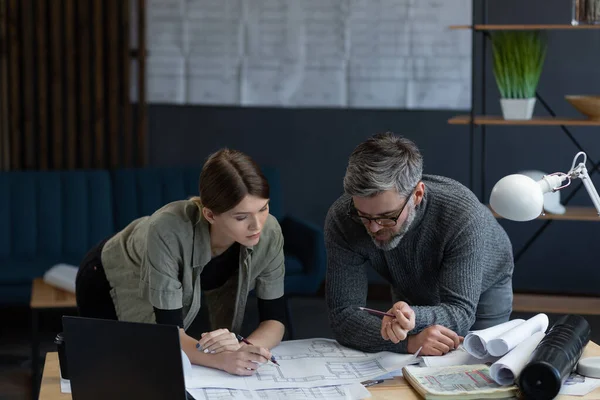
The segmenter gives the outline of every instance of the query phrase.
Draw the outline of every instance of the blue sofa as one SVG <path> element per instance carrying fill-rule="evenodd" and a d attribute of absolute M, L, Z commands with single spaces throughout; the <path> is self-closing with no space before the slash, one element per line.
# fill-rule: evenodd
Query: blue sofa
<path fill-rule="evenodd" d="M 103 238 L 122 228 L 135 218 L 150 214 L 168 202 L 187 198 L 196 194 L 200 168 L 150 168 L 80 171 L 0 172 L 0 217 L 3 223 L 0 229 L 0 304 L 29 303 L 31 280 L 40 276 L 53 265 L 62 262 L 77 266 L 88 249 Z M 263 171 L 271 186 L 271 213 L 280 221 L 285 239 L 286 281 L 286 295 L 314 294 L 323 282 L 325 273 L 325 253 L 322 230 L 307 222 L 284 214 L 280 178 L 276 169 L 264 167 Z"/>
<path fill-rule="evenodd" d="M 89 171 L 31 172 L 1 172 L 0 175 L 0 281 L 0 304 L 14 304 L 29 303 L 31 284 L 32 279 L 40 276 L 53 265 L 62 262 L 77 265 L 85 253 L 93 244 L 114 231 L 111 181 L 107 171 Z"/>

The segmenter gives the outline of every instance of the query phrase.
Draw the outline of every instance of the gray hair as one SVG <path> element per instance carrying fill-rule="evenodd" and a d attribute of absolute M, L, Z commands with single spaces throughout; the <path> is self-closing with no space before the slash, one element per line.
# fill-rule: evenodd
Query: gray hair
<path fill-rule="evenodd" d="M 406 138 L 388 133 L 377 134 L 357 146 L 351 155 L 349 161 L 344 179 L 344 189 L 347 194 L 352 196 L 369 197 L 387 190 L 396 189 L 399 194 L 405 197 L 409 195 L 417 184 L 422 178 L 423 162 L 421 154 L 415 143 Z"/>

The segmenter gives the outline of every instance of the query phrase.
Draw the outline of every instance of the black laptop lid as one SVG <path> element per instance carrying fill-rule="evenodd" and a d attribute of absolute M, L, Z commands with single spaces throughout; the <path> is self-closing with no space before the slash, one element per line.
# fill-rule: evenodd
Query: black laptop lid
<path fill-rule="evenodd" d="M 142 399 L 147 400 L 186 399 L 185 386 L 178 330 L 177 326 L 126 322 L 67 316 L 63 316 L 63 325 L 72 396 L 74 400 L 121 400 Z"/>

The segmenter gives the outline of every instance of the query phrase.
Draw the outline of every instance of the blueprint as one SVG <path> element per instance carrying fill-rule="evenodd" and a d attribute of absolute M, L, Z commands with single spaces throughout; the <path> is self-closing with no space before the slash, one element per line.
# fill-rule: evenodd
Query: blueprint
<path fill-rule="evenodd" d="M 370 394 L 365 387 L 357 383 L 358 384 L 307 388 L 271 389 L 254 391 L 238 389 L 221 389 L 215 388 L 193 389 L 188 389 L 188 392 L 197 400 L 315 400 L 319 399 L 336 400 L 357 400 L 370 397 Z"/>
<path fill-rule="evenodd" d="M 147 70 L 148 102 L 155 103 L 302 107 L 397 108 L 422 109 L 465 109 L 470 107 L 471 85 L 471 30 L 449 30 L 448 25 L 470 25 L 472 16 L 472 0 L 147 0 L 147 22 L 148 66 Z M 132 65 L 132 74 L 136 75 L 136 66 Z M 132 30 L 132 39 L 138 32 Z"/>
<path fill-rule="evenodd" d="M 281 365 L 277 366 L 270 362 L 261 366 L 253 376 L 234 376 L 222 371 L 194 365 L 190 375 L 186 377 L 186 388 L 203 388 L 207 387 L 252 390 L 294 388 L 310 388 L 322 386 L 350 384 L 360 382 L 399 369 L 406 365 L 417 362 L 413 355 L 397 354 L 389 352 L 367 353 L 347 348 L 330 339 L 304 339 L 306 340 L 285 341 L 273 349 L 272 353 Z"/>

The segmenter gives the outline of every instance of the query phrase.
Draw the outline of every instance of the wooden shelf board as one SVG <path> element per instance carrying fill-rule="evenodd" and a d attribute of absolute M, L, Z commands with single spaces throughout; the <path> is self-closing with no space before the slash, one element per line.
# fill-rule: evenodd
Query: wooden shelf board
<path fill-rule="evenodd" d="M 541 117 L 534 117 L 529 120 L 506 120 L 501 116 L 475 116 L 474 125 L 520 125 L 543 126 L 600 126 L 600 120 L 594 120 L 581 118 Z M 465 125 L 469 124 L 471 119 L 469 115 L 459 115 L 449 119 L 447 123 L 454 125 Z"/>
<path fill-rule="evenodd" d="M 525 294 L 515 293 L 513 297 L 513 311 L 522 312 L 536 312 L 565 314 L 600 315 L 600 297 L 586 297 L 555 295 Z"/>
<path fill-rule="evenodd" d="M 537 218 L 539 220 L 554 220 L 577 221 L 591 221 L 600 222 L 600 217 L 594 207 L 568 206 L 566 210 L 565 214 L 556 214 L 546 213 L 542 215 Z M 492 210 L 494 216 L 499 219 L 503 218 Z M 491 211 L 491 207 L 487 206 Z"/>
<path fill-rule="evenodd" d="M 575 25 L 575 26 L 568 24 L 499 24 L 477 24 L 475 25 L 455 25 L 449 26 L 449 29 L 454 30 L 474 29 L 478 31 L 505 30 L 581 30 L 600 29 L 600 25 Z"/>

